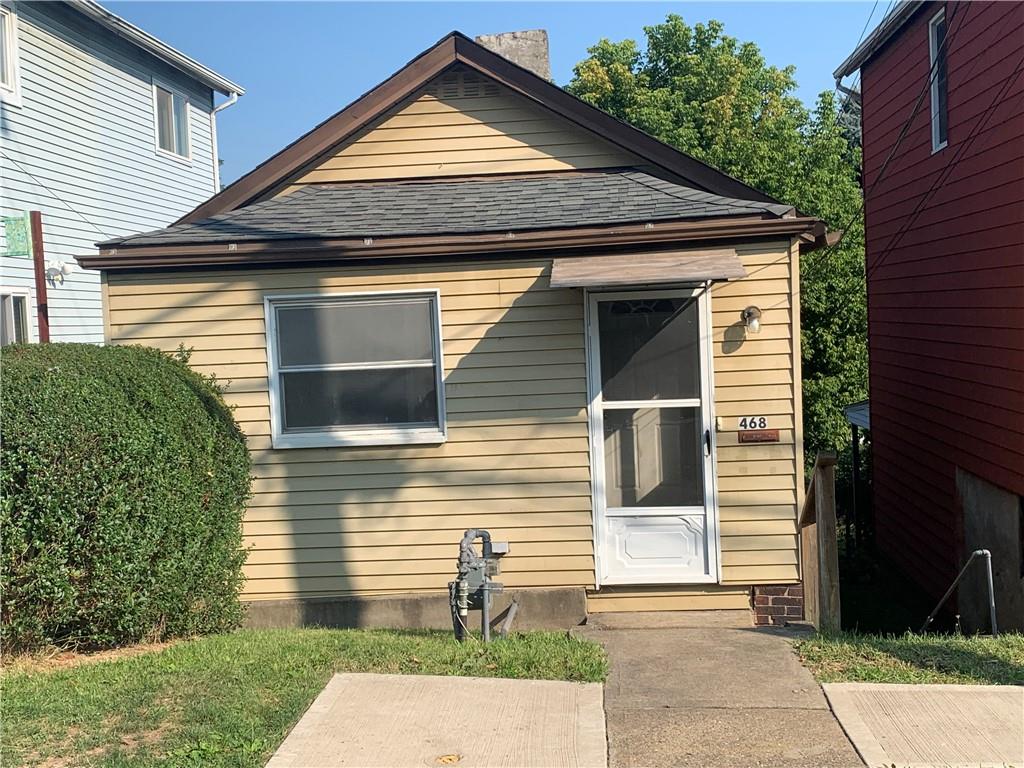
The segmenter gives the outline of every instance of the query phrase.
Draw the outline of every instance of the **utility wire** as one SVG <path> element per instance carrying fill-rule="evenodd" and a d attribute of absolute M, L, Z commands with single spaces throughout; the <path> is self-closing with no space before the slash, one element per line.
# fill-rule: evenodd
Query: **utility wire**
<path fill-rule="evenodd" d="M 877 8 L 879 0 L 875 0 L 871 10 L 867 19 L 854 46 L 854 51 L 860 45 Z M 837 78 L 832 95 L 834 97 L 838 91 L 840 82 Z M 891 4 L 895 0 L 890 0 L 890 8 Z M 884 19 L 884 14 L 882 18 Z"/>
<path fill-rule="evenodd" d="M 1024 62 L 1024 57 L 1006 78 L 1001 88 L 987 108 L 974 125 L 966 138 L 958 145 L 957 150 L 948 160 L 912 212 L 905 220 L 899 231 L 892 238 L 875 263 L 867 272 L 867 279 L 875 274 L 887 258 L 895 249 L 920 215 L 933 194 L 949 177 L 965 151 L 971 146 L 1003 99 L 1006 93 L 1021 73 Z"/>
<path fill-rule="evenodd" d="M 938 54 L 930 69 L 929 74 L 909 116 L 905 122 L 895 143 L 887 156 L 871 186 L 864 192 L 861 204 L 855 214 L 842 229 L 839 240 L 833 246 L 826 246 L 819 255 L 838 249 L 841 245 L 849 229 L 863 214 L 867 199 L 884 177 L 887 170 L 909 130 L 924 100 L 925 95 L 929 92 L 939 59 Z M 960 13 L 961 6 L 955 3 L 949 19 L 949 30 L 943 40 L 940 51 L 944 52 L 948 49 L 950 41 L 962 25 L 964 16 Z M 954 30 L 952 25 L 958 18 L 960 22 Z"/>
<path fill-rule="evenodd" d="M 94 224 L 86 218 L 73 207 L 58 194 L 28 170 L 18 161 L 13 158 L 0 149 L 0 155 L 14 164 L 37 184 L 47 191 L 50 195 L 105 239 L 109 239 L 110 235 L 102 231 Z"/>

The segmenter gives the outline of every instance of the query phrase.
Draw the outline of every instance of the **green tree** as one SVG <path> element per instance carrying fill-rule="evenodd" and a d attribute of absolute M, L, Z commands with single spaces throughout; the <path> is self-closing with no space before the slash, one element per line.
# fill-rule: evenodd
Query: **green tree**
<path fill-rule="evenodd" d="M 860 153 L 842 119 L 842 111 L 830 92 L 822 93 L 811 111 L 795 96 L 795 67 L 769 67 L 757 46 L 725 35 L 722 23 L 715 21 L 689 26 L 678 15 L 669 15 L 664 23 L 645 27 L 646 45 L 642 50 L 634 40 L 600 41 L 576 67 L 568 91 L 690 155 L 822 220 L 832 229 L 849 226 L 840 246 L 812 252 L 801 258 L 802 353 L 806 458 L 812 458 L 817 450 L 843 450 L 848 434 L 841 407 L 867 395 L 866 312 L 860 182 Z"/>

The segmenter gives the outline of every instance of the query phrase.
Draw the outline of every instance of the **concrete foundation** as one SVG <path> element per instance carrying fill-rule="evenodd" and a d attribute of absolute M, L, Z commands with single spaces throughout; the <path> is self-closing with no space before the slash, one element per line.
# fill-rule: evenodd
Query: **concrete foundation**
<path fill-rule="evenodd" d="M 997 618 L 1000 631 L 1024 630 L 1024 538 L 1020 527 L 1024 522 L 1020 497 L 994 485 L 958 467 L 956 480 L 958 497 L 963 518 L 964 563 L 974 549 L 991 550 Z M 990 629 L 988 593 L 984 562 L 977 558 L 959 586 L 957 600 L 961 623 L 965 630 L 986 632 Z"/>
<path fill-rule="evenodd" d="M 247 604 L 246 626 L 252 628 L 306 627 L 314 626 L 340 628 L 451 629 L 451 618 L 447 594 L 430 593 L 371 597 L 337 597 L 260 601 L 252 601 Z M 509 590 L 495 596 L 493 616 L 498 617 L 507 608 L 513 597 L 519 602 L 519 609 L 512 626 L 514 630 L 565 630 L 584 622 L 587 616 L 585 590 L 581 588 Z M 479 613 L 474 611 L 470 613 L 469 628 L 476 633 L 479 629 Z"/>

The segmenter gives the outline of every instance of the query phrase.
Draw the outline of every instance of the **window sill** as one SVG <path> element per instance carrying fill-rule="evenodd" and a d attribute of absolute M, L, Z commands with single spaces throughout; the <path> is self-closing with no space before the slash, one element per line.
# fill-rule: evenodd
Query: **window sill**
<path fill-rule="evenodd" d="M 156 146 L 155 151 L 157 155 L 171 159 L 183 164 L 190 166 L 192 165 L 192 159 L 190 155 L 180 155 L 176 153 L 157 147 Z"/>
<path fill-rule="evenodd" d="M 446 434 L 438 429 L 413 429 L 403 430 L 395 430 L 298 433 L 273 435 L 272 444 L 274 449 L 318 448 L 335 447 L 370 447 L 396 445 L 429 444 L 442 444 L 446 442 Z"/>
<path fill-rule="evenodd" d="M 3 87 L 0 87 L 0 103 L 10 107 L 19 108 L 23 107 L 20 92 L 16 90 L 9 90 Z"/>

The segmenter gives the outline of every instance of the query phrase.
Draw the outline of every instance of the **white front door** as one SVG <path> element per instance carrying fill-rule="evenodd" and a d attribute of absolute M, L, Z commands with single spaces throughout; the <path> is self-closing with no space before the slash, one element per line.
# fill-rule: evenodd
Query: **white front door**
<path fill-rule="evenodd" d="M 712 408 L 710 321 L 706 289 L 590 294 L 588 307 L 591 441 L 595 513 L 595 539 L 599 584 L 676 584 L 716 582 L 718 574 L 718 539 L 714 481 L 714 434 Z"/>

